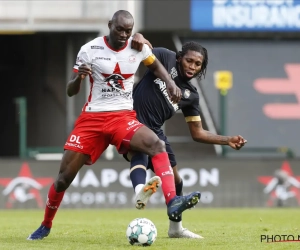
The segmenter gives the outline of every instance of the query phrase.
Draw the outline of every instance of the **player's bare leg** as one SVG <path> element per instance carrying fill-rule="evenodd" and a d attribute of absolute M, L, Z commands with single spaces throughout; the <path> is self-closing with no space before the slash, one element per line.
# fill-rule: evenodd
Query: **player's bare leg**
<path fill-rule="evenodd" d="M 154 194 L 161 185 L 161 179 L 159 176 L 155 176 L 151 178 L 150 179 L 144 186 L 140 187 L 139 188 L 139 184 L 136 188 L 136 193 L 137 193 L 136 197 L 136 205 L 135 205 L 137 209 L 144 209 L 146 205 L 152 194 Z"/>
<path fill-rule="evenodd" d="M 27 240 L 41 240 L 49 235 L 52 227 L 52 222 L 59 207 L 64 195 L 65 190 L 69 187 L 76 175 L 80 169 L 89 158 L 89 156 L 76 152 L 68 150 L 65 150 L 63 158 L 61 164 L 58 176 L 56 180 L 50 188 L 48 194 L 48 198 L 46 204 L 45 210 L 44 219 L 41 225 L 33 233 L 28 236 Z"/>

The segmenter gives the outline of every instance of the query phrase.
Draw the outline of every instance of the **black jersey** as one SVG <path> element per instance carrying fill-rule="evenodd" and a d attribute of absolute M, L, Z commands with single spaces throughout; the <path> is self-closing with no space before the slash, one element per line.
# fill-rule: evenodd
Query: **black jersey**
<path fill-rule="evenodd" d="M 155 131 L 160 130 L 165 121 L 172 117 L 177 110 L 181 109 L 185 117 L 200 116 L 199 95 L 196 88 L 188 81 L 183 80 L 179 75 L 176 60 L 176 53 L 164 48 L 154 48 L 153 53 L 166 69 L 182 92 L 182 98 L 178 104 L 173 104 L 168 95 L 165 82 L 158 78 L 148 69 L 141 80 L 136 86 L 133 91 L 134 109 L 137 114 L 137 119 L 151 129 Z"/>

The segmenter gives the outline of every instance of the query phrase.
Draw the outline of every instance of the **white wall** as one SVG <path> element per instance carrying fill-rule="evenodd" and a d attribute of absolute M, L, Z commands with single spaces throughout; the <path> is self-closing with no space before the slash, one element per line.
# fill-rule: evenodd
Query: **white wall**
<path fill-rule="evenodd" d="M 58 1 L 36 0 L 25 0 L 19 1 L 11 0 L 9 1 L 5 0 L 0 2 L 0 32 L 5 33 L 5 32 L 50 31 L 107 31 L 107 23 L 115 11 L 122 9 L 130 11 L 135 19 L 136 29 L 140 29 L 143 25 L 142 20 L 143 8 L 142 10 L 143 1 L 125 0 L 116 1 L 84 0 L 62 0 Z"/>

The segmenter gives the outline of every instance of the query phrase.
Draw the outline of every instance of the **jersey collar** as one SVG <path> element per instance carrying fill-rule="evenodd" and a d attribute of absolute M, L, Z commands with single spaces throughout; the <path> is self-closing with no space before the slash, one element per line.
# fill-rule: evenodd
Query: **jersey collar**
<path fill-rule="evenodd" d="M 124 46 L 117 50 L 115 49 L 110 46 L 106 37 L 105 35 L 104 37 L 104 41 L 107 46 L 107 47 L 116 52 L 122 51 L 122 50 L 126 48 L 128 44 L 128 39 L 126 42 Z"/>

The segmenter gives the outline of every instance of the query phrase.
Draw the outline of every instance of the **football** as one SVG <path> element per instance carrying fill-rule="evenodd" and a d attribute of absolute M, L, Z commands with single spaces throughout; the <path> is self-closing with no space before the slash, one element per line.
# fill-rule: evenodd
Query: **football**
<path fill-rule="evenodd" d="M 131 245 L 144 246 L 148 246 L 152 245 L 155 241 L 157 236 L 157 230 L 153 222 L 148 219 L 144 218 L 137 218 L 133 220 L 129 223 L 129 224 L 126 231 L 126 235 L 128 240 Z"/>

